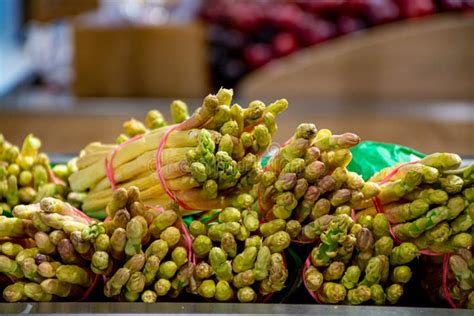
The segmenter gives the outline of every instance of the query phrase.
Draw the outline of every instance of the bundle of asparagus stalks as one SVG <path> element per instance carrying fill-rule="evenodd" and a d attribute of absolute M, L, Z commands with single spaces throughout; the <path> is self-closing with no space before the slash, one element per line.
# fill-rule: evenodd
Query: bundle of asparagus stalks
<path fill-rule="evenodd" d="M 386 218 L 382 215 L 377 215 L 372 225 L 366 226 L 355 222 L 348 216 L 344 214 L 332 216 L 319 235 L 320 241 L 313 249 L 309 257 L 310 262 L 303 271 L 304 284 L 318 302 L 329 304 L 346 304 L 355 305 L 372 303 L 377 305 L 394 304 L 400 299 L 404 291 L 404 285 L 410 281 L 412 274 L 412 270 L 408 264 L 420 254 L 417 248 L 413 243 L 403 243 L 396 247 L 390 235 Z"/>
<path fill-rule="evenodd" d="M 350 133 L 334 135 L 327 129 L 317 130 L 315 124 L 300 124 L 291 140 L 280 149 L 278 153 L 269 160 L 261 181 L 258 187 L 259 206 L 266 219 L 285 222 L 292 227 L 292 238 L 299 242 L 315 242 L 322 229 L 335 214 L 342 214 L 351 215 L 351 208 L 359 202 L 376 196 L 379 192 L 378 184 L 371 182 L 365 183 L 359 175 L 346 169 L 352 157 L 349 149 L 359 143 L 360 139 L 357 135 Z"/>
<path fill-rule="evenodd" d="M 149 131 L 136 120 L 127 122 L 125 129 L 129 135 L 141 135 L 121 145 L 106 145 L 98 143 L 92 143 L 83 150 L 77 162 L 79 170 L 69 177 L 71 188 L 77 192 L 89 192 L 83 204 L 83 211 L 92 216 L 105 216 L 104 210 L 107 204 L 112 198 L 111 176 L 107 177 L 106 159 L 110 162 L 111 172 L 116 186 L 125 188 L 136 186 L 140 189 L 143 201 L 148 204 L 164 205 L 173 200 L 182 202 L 186 209 L 205 210 L 223 208 L 231 204 L 231 197 L 241 192 L 250 190 L 260 179 L 261 173 L 258 163 L 258 156 L 267 149 L 276 130 L 276 116 L 287 108 L 288 104 L 284 98 L 267 106 L 259 101 L 252 101 L 245 110 L 237 104 L 231 105 L 232 97 L 232 90 L 220 89 L 217 94 L 205 97 L 202 106 L 190 117 L 186 119 L 185 106 L 180 102 L 174 102 L 175 121 L 180 122 L 178 126 L 174 125 L 165 126 Z M 148 115 L 146 122 L 149 129 L 163 124 L 161 115 L 154 111 Z M 157 174 L 157 150 L 160 145 L 164 147 L 159 155 L 162 181 Z M 119 141 L 123 141 L 129 136 L 123 136 Z"/>
<path fill-rule="evenodd" d="M 444 153 L 437 153 L 428 156 L 416 163 L 403 165 L 393 174 L 394 167 L 383 170 L 373 176 L 369 181 L 378 182 L 385 178 L 388 180 L 380 186 L 381 190 L 375 205 L 373 201 L 363 201 L 359 208 L 369 205 L 369 207 L 360 210 L 356 216 L 361 220 L 369 219 L 377 213 L 377 208 L 386 216 L 392 226 L 394 236 L 400 241 L 409 241 L 415 243 L 418 248 L 438 253 L 452 253 L 461 248 L 470 248 L 473 242 L 474 196 L 474 165 L 469 166 L 462 169 L 457 169 L 461 163 L 460 157 L 456 154 Z M 392 177 L 386 177 L 392 172 Z"/>
<path fill-rule="evenodd" d="M 456 253 L 450 256 L 448 263 L 447 280 L 445 286 L 443 284 L 443 274 L 438 272 L 443 270 L 443 259 L 439 257 L 429 257 L 427 256 L 423 258 L 424 267 L 426 267 L 425 273 L 422 277 L 421 285 L 428 295 L 432 303 L 436 303 L 441 300 L 445 300 L 448 294 L 452 301 L 457 307 L 474 309 L 474 267 L 473 250 L 459 249 Z"/>
<path fill-rule="evenodd" d="M 75 210 L 68 204 L 53 198 L 43 198 L 39 204 L 25 205 L 20 205 L 14 208 L 13 212 L 14 218 L 0 217 L 0 274 L 6 275 L 10 279 L 3 289 L 3 298 L 8 302 L 15 302 L 29 300 L 42 302 L 56 300 L 77 300 L 84 298 L 89 288 L 93 286 L 96 279 L 94 273 L 87 268 L 87 263 L 90 259 L 91 251 L 83 247 L 82 240 L 82 230 L 89 225 L 89 219 L 85 218 L 83 214 Z"/>
<path fill-rule="evenodd" d="M 47 155 L 39 152 L 41 145 L 41 140 L 30 134 L 25 138 L 21 149 L 5 140 L 2 134 L 0 134 L 0 214 L 4 213 L 10 213 L 13 207 L 22 203 L 35 203 L 40 201 L 44 197 L 54 197 L 64 199 L 68 196 L 69 190 L 67 183 L 55 181 L 51 177 L 51 172 L 60 179 L 66 180 L 67 178 L 75 169 L 74 160 L 67 165 L 57 165 L 51 170 L 49 159 Z M 74 193 L 70 195 L 72 203 L 83 196 Z"/>
<path fill-rule="evenodd" d="M 391 167 L 383 170 L 373 176 L 369 181 L 378 182 L 384 180 L 377 201 L 363 201 L 360 206 L 370 206 L 357 212 L 357 216 L 361 222 L 371 222 L 374 214 L 381 211 L 390 223 L 392 229 L 391 233 L 397 242 L 409 241 L 416 245 L 422 252 L 431 255 L 445 255 L 438 258 L 424 258 L 426 267 L 430 271 L 438 271 L 427 277 L 423 283 L 429 293 L 436 289 L 437 297 L 441 297 L 447 300 L 452 306 L 456 305 L 473 308 L 473 299 L 474 279 L 472 254 L 470 250 L 473 244 L 474 198 L 474 164 L 457 170 L 461 164 L 461 160 L 458 155 L 449 153 L 437 153 L 426 157 L 418 162 Z M 444 284 L 442 278 L 446 272 L 448 276 L 448 283 Z M 445 259 L 449 264 L 443 268 L 441 263 Z"/>
<path fill-rule="evenodd" d="M 92 272 L 106 276 L 104 291 L 105 297 L 112 297 L 131 302 L 139 300 L 150 303 L 167 298 L 175 298 L 179 296 L 187 285 L 194 271 L 194 266 L 192 262 L 191 241 L 187 235 L 186 228 L 175 210 L 164 210 L 145 206 L 140 199 L 140 193 L 137 187 L 133 186 L 127 189 L 121 188 L 114 192 L 111 202 L 107 205 L 107 210 L 111 218 L 108 222 L 92 225 L 83 231 L 83 236 L 87 243 L 94 245 L 94 251 L 92 255 L 91 266 Z"/>
<path fill-rule="evenodd" d="M 236 301 L 248 303 L 263 299 L 272 293 L 284 290 L 288 274 L 283 252 L 290 244 L 291 238 L 285 223 L 259 223 L 258 213 L 249 209 L 254 199 L 248 194 L 242 194 L 234 206 L 225 208 L 219 212 L 216 220 L 209 224 L 196 220 L 191 223 L 189 228 L 193 239 L 192 247 L 197 260 L 195 272 L 188 287 L 188 291 L 207 299 L 227 302 Z"/>

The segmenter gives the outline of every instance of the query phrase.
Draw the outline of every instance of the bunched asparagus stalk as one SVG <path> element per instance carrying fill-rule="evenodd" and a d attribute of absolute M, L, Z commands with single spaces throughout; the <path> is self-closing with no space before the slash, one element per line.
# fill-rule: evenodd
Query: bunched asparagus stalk
<path fill-rule="evenodd" d="M 272 135 L 276 131 L 275 116 L 286 109 L 287 101 L 282 99 L 268 106 L 259 101 L 251 102 L 246 110 L 235 104 L 231 106 L 232 90 L 222 89 L 216 94 L 205 97 L 202 106 L 189 118 L 185 104 L 180 101 L 173 102 L 171 106 L 174 122 L 180 124 L 178 130 L 171 131 L 160 156 L 162 169 L 161 173 L 166 182 L 162 183 L 156 175 L 156 163 L 155 158 L 158 145 L 163 141 L 163 137 L 176 125 L 162 127 L 148 132 L 144 125 L 135 120 L 129 121 L 124 125 L 127 137 L 142 136 L 118 149 L 96 151 L 92 153 L 86 151 L 78 160 L 79 171 L 73 174 L 69 180 L 74 191 L 90 191 L 84 202 L 83 209 L 90 214 L 103 211 L 112 196 L 111 184 L 107 176 L 103 160 L 111 158 L 111 151 L 117 150 L 114 154 L 114 159 L 110 162 L 116 186 L 125 188 L 135 185 L 142 191 L 142 199 L 152 204 L 169 202 L 170 198 L 165 191 L 167 186 L 178 199 L 192 209 L 204 209 L 221 208 L 231 204 L 230 196 L 224 192 L 229 189 L 248 190 L 259 181 L 261 173 L 258 165 L 257 156 L 265 151 L 270 144 Z M 161 117 L 157 113 L 153 112 L 148 117 Z"/>

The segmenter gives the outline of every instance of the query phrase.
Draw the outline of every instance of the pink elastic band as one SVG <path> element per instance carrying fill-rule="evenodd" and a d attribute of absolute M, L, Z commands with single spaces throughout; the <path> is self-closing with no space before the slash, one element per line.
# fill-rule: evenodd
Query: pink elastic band
<path fill-rule="evenodd" d="M 358 222 L 354 208 L 351 208 L 351 217 L 354 222 L 355 223 L 357 223 Z"/>
<path fill-rule="evenodd" d="M 443 282 L 442 287 L 443 285 L 443 290 L 445 298 L 449 304 L 453 309 L 456 309 L 457 307 L 455 303 L 453 301 L 450 295 L 447 284 L 448 264 L 449 259 L 451 255 L 452 254 L 445 254 L 443 260 Z"/>
<path fill-rule="evenodd" d="M 447 254 L 434 252 L 433 251 L 426 249 L 425 250 L 421 250 L 419 251 L 420 253 L 421 254 L 429 256 L 443 256 Z"/>
<path fill-rule="evenodd" d="M 164 135 L 159 144 L 158 147 L 155 158 L 156 158 L 156 171 L 162 187 L 169 197 L 174 201 L 182 208 L 186 210 L 192 210 L 192 208 L 188 207 L 185 203 L 178 199 L 176 195 L 171 191 L 167 185 L 163 175 L 162 174 L 161 169 L 162 171 L 161 155 L 167 140 L 171 132 L 177 130 L 181 127 L 182 123 L 177 125 L 176 125 L 168 130 Z"/>
<path fill-rule="evenodd" d="M 192 240 L 190 236 L 186 226 L 182 220 L 180 220 L 180 226 L 185 239 L 186 243 L 188 247 L 188 260 L 194 264 L 192 265 L 196 265 L 196 261 L 192 248 Z"/>
<path fill-rule="evenodd" d="M 268 303 L 268 302 L 271 298 L 273 296 L 274 292 L 271 292 L 265 296 L 264 297 L 261 303 L 264 304 Z"/>
<path fill-rule="evenodd" d="M 313 240 L 303 241 L 295 239 L 292 239 L 291 242 L 292 243 L 304 245 L 309 244 L 313 244 L 317 242 L 318 240 L 319 239 Z"/>
<path fill-rule="evenodd" d="M 84 294 L 79 301 L 79 302 L 84 301 L 87 299 L 96 287 L 98 283 L 100 276 L 99 274 L 95 274 L 95 276 L 92 284 L 91 285 Z"/>
<path fill-rule="evenodd" d="M 90 223 L 93 221 L 92 218 L 91 218 L 81 211 L 73 207 L 71 207 L 74 213 L 76 213 L 76 215 L 84 219 Z"/>
<path fill-rule="evenodd" d="M 412 162 L 404 163 L 395 168 L 383 179 L 379 182 L 379 184 L 383 184 L 390 180 L 401 168 L 405 166 L 415 164 L 420 162 L 418 161 L 414 161 Z"/>
<path fill-rule="evenodd" d="M 310 256 L 308 256 L 305 262 L 304 267 L 302 273 L 302 277 L 304 285 L 310 295 L 318 304 L 322 304 L 318 297 L 316 293 L 308 289 L 307 283 L 306 281 L 305 274 L 307 270 L 311 264 L 311 261 Z"/>
<path fill-rule="evenodd" d="M 444 256 L 443 261 L 443 291 L 445 298 L 449 304 L 453 309 L 457 308 L 456 304 L 453 301 L 450 295 L 447 285 L 448 262 L 451 254 L 447 253 L 448 254 L 434 252 L 430 250 L 426 249 L 424 250 L 420 250 L 420 254 L 431 256 Z M 415 164 L 420 161 L 415 161 L 403 164 L 402 164 L 390 172 L 379 184 L 383 184 L 390 180 L 401 168 L 407 165 Z M 384 209 L 383 205 L 378 197 L 373 197 L 373 203 L 378 213 L 384 213 Z M 396 243 L 400 244 L 401 242 L 397 237 L 389 222 L 389 227 L 390 233 L 392 237 Z"/>
<path fill-rule="evenodd" d="M 138 140 L 142 138 L 144 136 L 142 135 L 137 135 L 120 144 L 115 148 L 106 156 L 104 160 L 105 168 L 106 175 L 111 185 L 112 190 L 115 191 L 116 189 L 116 184 L 114 176 L 113 161 L 115 157 L 118 152 L 129 144 Z M 110 161 L 109 158 L 109 154 L 110 156 Z"/>
<path fill-rule="evenodd" d="M 152 205 L 148 204 L 144 204 L 144 207 L 151 209 L 152 209 L 159 212 L 159 213 L 163 213 L 164 211 L 165 210 L 161 207 L 159 207 Z"/>
<path fill-rule="evenodd" d="M 65 182 L 57 177 L 56 176 L 51 168 L 48 168 L 49 177 L 51 181 L 55 184 L 61 185 L 65 185 Z"/>

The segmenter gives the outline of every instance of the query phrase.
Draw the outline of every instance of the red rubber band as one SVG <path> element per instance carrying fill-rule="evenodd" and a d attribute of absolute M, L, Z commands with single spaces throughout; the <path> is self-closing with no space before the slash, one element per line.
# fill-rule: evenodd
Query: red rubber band
<path fill-rule="evenodd" d="M 219 213 L 218 213 L 209 219 L 203 222 L 206 224 L 212 223 L 216 221 L 218 219 L 219 215 Z"/>
<path fill-rule="evenodd" d="M 192 240 L 190 236 L 186 226 L 182 220 L 180 220 L 180 227 L 184 236 L 184 238 L 188 248 L 188 260 L 194 264 L 192 265 L 196 265 L 196 261 L 192 248 Z"/>
<path fill-rule="evenodd" d="M 428 249 L 423 249 L 425 250 L 420 250 L 420 254 L 431 256 L 444 256 L 443 261 L 443 283 L 442 285 L 445 298 L 449 304 L 453 309 L 457 308 L 456 304 L 453 301 L 449 292 L 447 284 L 448 262 L 451 255 L 450 253 L 446 253 L 448 254 L 434 252 Z M 403 164 L 402 164 L 391 171 L 379 184 L 383 184 L 390 180 L 402 167 L 413 164 L 418 163 L 418 161 L 415 161 Z M 378 197 L 373 197 L 373 203 L 378 213 L 384 213 L 384 209 L 383 205 Z M 397 237 L 390 223 L 389 224 L 390 233 L 395 242 L 402 243 Z"/>
<path fill-rule="evenodd" d="M 66 183 L 61 179 L 57 177 L 56 176 L 51 168 L 48 168 L 49 177 L 51 181 L 55 184 L 60 185 L 66 185 Z"/>
<path fill-rule="evenodd" d="M 274 292 L 271 292 L 265 296 L 264 297 L 262 301 L 260 302 L 263 304 L 269 303 L 268 302 L 271 298 L 273 296 Z"/>
<path fill-rule="evenodd" d="M 162 171 L 161 154 L 164 148 L 166 142 L 171 132 L 178 130 L 181 126 L 182 122 L 181 124 L 176 125 L 168 130 L 164 135 L 159 144 L 158 147 L 155 158 L 156 158 L 156 171 L 162 187 L 169 197 L 174 201 L 182 208 L 186 210 L 194 210 L 188 206 L 182 201 L 178 199 L 176 195 L 171 191 L 167 185 L 163 175 L 162 174 L 161 169 Z"/>
<path fill-rule="evenodd" d="M 311 261 L 310 256 L 308 256 L 305 262 L 304 267 L 302 271 L 302 277 L 304 285 L 306 289 L 310 295 L 318 304 L 322 304 L 316 293 L 308 289 L 307 283 L 305 278 L 305 274 L 307 270 L 311 264 Z"/>
<path fill-rule="evenodd" d="M 443 282 L 442 287 L 443 285 L 443 291 L 445 298 L 451 307 L 451 308 L 456 309 L 457 307 L 455 303 L 453 301 L 450 295 L 447 284 L 448 264 L 449 259 L 451 255 L 452 254 L 445 254 L 443 260 Z"/>
<path fill-rule="evenodd" d="M 358 218 L 357 220 L 356 214 L 354 208 L 351 208 L 351 217 L 355 224 L 356 223 L 358 222 Z"/>
<path fill-rule="evenodd" d="M 303 245 L 309 244 L 313 244 L 318 242 L 318 239 L 317 239 L 313 241 L 310 240 L 306 241 L 299 240 L 295 239 L 292 239 L 291 242 L 292 243 Z"/>
<path fill-rule="evenodd" d="M 120 144 L 115 148 L 106 156 L 104 160 L 105 168 L 106 175 L 111 185 L 112 191 L 116 191 L 116 184 L 114 176 L 113 161 L 115 157 L 118 152 L 129 144 L 138 140 L 142 138 L 144 136 L 142 135 L 137 135 Z M 109 158 L 109 154 L 110 156 L 110 161 Z"/>
<path fill-rule="evenodd" d="M 71 206 L 73 212 L 78 216 L 84 219 L 89 223 L 93 222 L 93 219 L 91 218 L 81 211 Z"/>
<path fill-rule="evenodd" d="M 429 256 L 443 256 L 447 254 L 443 253 L 440 253 L 434 252 L 428 249 L 424 249 L 426 250 L 421 250 L 419 251 L 420 253 L 421 254 Z"/>
<path fill-rule="evenodd" d="M 383 184 L 389 181 L 401 168 L 405 166 L 414 164 L 419 163 L 419 160 L 418 160 L 416 161 L 415 161 L 404 163 L 400 165 L 395 168 L 383 179 L 379 182 L 379 184 Z"/>
<path fill-rule="evenodd" d="M 144 207 L 151 209 L 152 209 L 159 212 L 159 213 L 163 213 L 164 211 L 165 210 L 161 207 L 159 207 L 152 205 L 148 204 L 144 204 Z"/>
<path fill-rule="evenodd" d="M 95 275 L 94 279 L 91 285 L 84 294 L 79 301 L 79 302 L 84 301 L 88 298 L 97 285 L 99 280 L 100 276 L 99 274 L 95 274 Z"/>

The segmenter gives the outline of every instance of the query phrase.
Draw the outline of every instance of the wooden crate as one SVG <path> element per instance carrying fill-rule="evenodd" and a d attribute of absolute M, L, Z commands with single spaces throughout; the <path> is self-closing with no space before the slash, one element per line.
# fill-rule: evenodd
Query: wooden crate
<path fill-rule="evenodd" d="M 306 49 L 282 59 L 275 61 L 245 77 L 237 89 L 243 96 L 248 98 L 281 95 L 288 97 L 346 99 L 416 99 L 437 98 L 474 99 L 474 14 L 436 14 L 435 15 L 413 20 L 407 20 L 376 27 L 332 40 L 317 46 Z"/>
<path fill-rule="evenodd" d="M 75 78 L 74 90 L 77 96 L 136 97 L 202 97 L 209 92 L 210 84 L 204 26 L 196 23 L 181 25 L 143 26 L 91 26 L 78 23 L 74 29 L 75 56 L 74 60 Z"/>
<path fill-rule="evenodd" d="M 34 20 L 44 22 L 48 22 L 69 16 L 73 16 L 91 10 L 98 8 L 98 0 L 26 0 L 26 16 L 28 20 Z"/>

